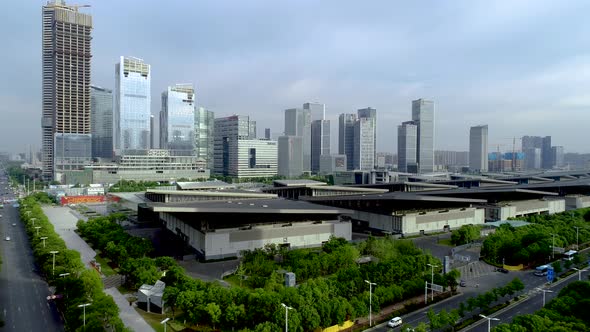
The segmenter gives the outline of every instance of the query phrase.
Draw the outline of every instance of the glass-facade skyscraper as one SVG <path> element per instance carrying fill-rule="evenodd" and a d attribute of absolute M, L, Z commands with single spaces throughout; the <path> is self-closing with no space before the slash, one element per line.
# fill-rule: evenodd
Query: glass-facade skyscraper
<path fill-rule="evenodd" d="M 355 125 L 354 146 L 354 156 L 353 165 L 354 169 L 363 170 L 373 170 L 375 165 L 376 159 L 376 109 L 368 107 L 368 108 L 358 110 L 358 120 Z"/>
<path fill-rule="evenodd" d="M 178 84 L 169 87 L 162 94 L 162 109 L 160 115 L 160 148 L 170 150 L 171 155 L 193 155 L 194 152 L 195 134 L 194 130 L 195 126 L 195 94 L 193 84 Z"/>
<path fill-rule="evenodd" d="M 475 126 L 470 128 L 470 141 L 469 158 L 469 166 L 472 171 L 484 172 L 488 170 L 488 125 L 481 125 L 479 126 Z"/>
<path fill-rule="evenodd" d="M 412 120 L 401 124 L 398 128 L 398 171 L 403 172 L 413 172 L 417 171 L 416 167 L 417 149 L 417 126 Z"/>
<path fill-rule="evenodd" d="M 89 164 L 91 156 L 91 95 L 90 88 L 91 66 L 91 44 L 92 16 L 79 12 L 76 6 L 67 6 L 63 0 L 55 0 L 42 7 L 42 158 L 43 170 L 42 175 L 45 180 L 61 180 L 60 172 L 80 169 L 85 165 Z"/>
<path fill-rule="evenodd" d="M 320 165 L 320 155 L 329 155 L 331 147 L 330 144 L 330 120 L 325 120 L 325 105 L 318 103 L 303 103 L 303 110 L 310 112 L 311 122 L 311 173 L 319 173 Z"/>
<path fill-rule="evenodd" d="M 150 87 L 151 83 L 150 65 L 143 62 L 140 58 L 120 56 L 120 62 L 116 64 L 115 100 L 114 129 L 114 148 L 117 154 L 122 154 L 128 150 L 146 150 L 150 148 L 150 117 L 151 113 L 150 109 L 151 101 Z"/>
<path fill-rule="evenodd" d="M 412 120 L 417 126 L 417 153 L 418 173 L 426 173 L 434 171 L 434 138 L 435 106 L 433 101 L 423 99 L 420 99 L 412 101 Z"/>
<path fill-rule="evenodd" d="M 353 164 L 354 160 L 353 156 L 354 154 L 354 131 L 355 125 L 357 118 L 355 114 L 346 114 L 344 113 L 339 115 L 339 136 L 338 153 L 341 155 L 346 155 L 347 165 L 347 170 L 353 170 L 354 168 Z"/>
<path fill-rule="evenodd" d="M 308 109 L 294 108 L 285 110 L 285 131 L 284 129 L 285 136 L 301 136 L 301 145 L 303 172 L 311 172 L 311 111 Z"/>
<path fill-rule="evenodd" d="M 96 86 L 91 86 L 91 121 L 92 143 L 92 158 L 113 158 L 113 95 L 111 90 Z"/>
<path fill-rule="evenodd" d="M 195 129 L 195 156 L 206 160 L 208 169 L 212 170 L 214 166 L 214 133 L 215 121 L 214 112 L 207 110 L 201 106 L 195 109 L 194 127 Z"/>

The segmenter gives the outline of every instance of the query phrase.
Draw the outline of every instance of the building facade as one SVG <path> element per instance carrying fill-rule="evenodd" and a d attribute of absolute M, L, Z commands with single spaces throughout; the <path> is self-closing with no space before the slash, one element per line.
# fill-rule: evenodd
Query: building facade
<path fill-rule="evenodd" d="M 362 125 L 363 129 L 362 131 L 367 133 L 363 133 L 360 135 L 365 137 L 363 145 L 366 145 L 364 148 L 361 144 L 359 151 L 360 160 L 366 160 L 358 163 L 364 167 L 359 169 L 364 170 L 372 170 L 376 163 L 376 158 L 377 128 L 377 124 L 376 109 L 369 107 L 362 109 L 357 110 L 359 122 L 362 120 L 367 123 Z M 372 153 L 373 163 L 368 162 L 368 158 L 369 158 Z M 371 142 L 368 140 L 372 141 L 373 147 L 371 148 L 367 145 Z M 371 130 L 373 135 L 372 139 L 369 139 Z"/>
<path fill-rule="evenodd" d="M 565 165 L 564 158 L 564 147 L 562 146 L 553 146 L 552 149 L 552 165 L 555 167 L 562 167 Z"/>
<path fill-rule="evenodd" d="M 320 161 L 320 170 L 319 174 L 324 175 L 329 175 L 333 174 L 337 172 L 343 172 L 347 171 L 347 155 L 337 154 L 339 155 L 325 155 L 321 156 Z"/>
<path fill-rule="evenodd" d="M 91 86 L 91 122 L 92 144 L 92 158 L 113 158 L 113 97 L 112 90 L 107 89 L 96 86 Z"/>
<path fill-rule="evenodd" d="M 353 169 L 367 171 L 373 170 L 375 165 L 375 153 L 376 155 L 375 146 L 375 119 L 368 117 L 359 117 L 357 121 L 356 121 L 354 133 L 354 142 Z"/>
<path fill-rule="evenodd" d="M 469 164 L 470 170 L 480 172 L 486 172 L 488 169 L 488 125 L 482 125 L 480 126 L 475 126 L 470 128 L 470 137 Z"/>
<path fill-rule="evenodd" d="M 59 178 L 58 172 L 80 169 L 91 161 L 91 151 L 91 43 L 92 19 L 90 15 L 79 12 L 77 6 L 67 6 L 63 0 L 55 0 L 42 7 L 42 143 L 42 175 L 45 180 L 54 180 Z"/>
<path fill-rule="evenodd" d="M 237 171 L 234 173 L 230 173 L 229 176 L 240 178 L 272 177 L 277 175 L 278 161 L 278 149 L 277 142 L 263 139 L 249 139 L 245 140 L 238 140 L 237 161 Z"/>
<path fill-rule="evenodd" d="M 543 169 L 549 169 L 553 168 L 554 164 L 553 163 L 554 160 L 551 140 L 551 136 L 545 136 L 547 137 L 543 137 L 541 149 L 542 149 L 542 165 L 541 165 Z"/>
<path fill-rule="evenodd" d="M 417 126 L 412 121 L 408 121 L 401 124 L 398 128 L 398 150 L 397 154 L 398 158 L 398 171 L 403 172 L 409 172 L 416 169 L 417 155 Z"/>
<path fill-rule="evenodd" d="M 194 153 L 195 133 L 195 92 L 192 84 L 178 84 L 168 87 L 162 94 L 162 109 L 160 113 L 160 148 L 170 150 L 173 155 L 191 155 Z"/>
<path fill-rule="evenodd" d="M 434 172 L 434 147 L 435 143 L 434 139 L 435 131 L 435 106 L 433 101 L 422 99 L 412 101 L 412 120 L 417 127 L 417 156 L 418 172 L 423 173 Z"/>
<path fill-rule="evenodd" d="M 238 140 L 250 140 L 251 131 L 250 126 L 251 122 L 249 116 L 234 115 L 223 118 L 216 118 L 214 121 L 214 173 L 219 175 L 228 176 L 237 176 L 238 172 Z"/>
<path fill-rule="evenodd" d="M 278 139 L 278 175 L 289 178 L 298 177 L 302 175 L 304 171 L 303 168 L 303 140 L 301 136 L 280 136 Z"/>
<path fill-rule="evenodd" d="M 285 110 L 285 121 L 284 136 L 298 136 L 302 137 L 302 149 L 303 171 L 306 172 L 311 172 L 311 111 L 303 109 L 294 108 Z"/>
<path fill-rule="evenodd" d="M 347 170 L 353 170 L 354 168 L 353 164 L 354 146 L 354 131 L 355 125 L 357 118 L 355 114 L 346 114 L 344 113 L 339 115 L 339 136 L 338 153 L 341 155 L 346 155 L 347 159 Z"/>
<path fill-rule="evenodd" d="M 146 150 L 150 148 L 150 115 L 151 95 L 150 91 L 151 85 L 151 72 L 150 65 L 138 58 L 121 56 L 118 64 L 117 62 L 115 71 L 116 77 L 115 93 L 114 138 L 114 149 L 117 154 L 125 154 L 127 150 Z"/>
<path fill-rule="evenodd" d="M 214 112 L 207 110 L 201 106 L 195 109 L 194 127 L 195 129 L 195 143 L 194 141 L 195 150 L 194 155 L 206 161 L 207 168 L 212 170 L 214 167 L 214 131 L 215 123 Z"/>

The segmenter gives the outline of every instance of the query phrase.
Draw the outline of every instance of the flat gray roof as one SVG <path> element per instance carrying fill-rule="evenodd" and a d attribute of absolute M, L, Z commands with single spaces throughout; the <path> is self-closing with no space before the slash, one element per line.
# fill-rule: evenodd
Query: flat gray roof
<path fill-rule="evenodd" d="M 415 201 L 450 202 L 465 203 L 486 203 L 487 200 L 478 199 L 462 198 L 428 195 L 423 195 L 423 192 L 416 193 L 400 192 L 387 192 L 389 193 L 377 194 L 349 195 L 335 196 L 328 196 L 308 197 L 304 198 L 308 201 L 314 201 L 339 200 L 343 201 L 354 200 L 366 201 L 371 200 L 382 200 Z"/>
<path fill-rule="evenodd" d="M 258 192 L 254 192 L 242 190 L 216 190 L 218 191 L 210 190 L 167 190 L 151 189 L 147 189 L 145 193 L 151 193 L 169 195 L 199 196 L 203 196 L 222 197 L 224 196 L 233 197 L 264 198 L 275 198 L 278 196 L 275 194 L 264 193 Z"/>
<path fill-rule="evenodd" d="M 483 225 L 488 226 L 499 227 L 503 224 L 508 224 L 514 227 L 520 227 L 525 226 L 531 224 L 531 223 L 525 221 L 519 220 L 501 220 L 499 221 L 491 222 L 487 222 Z"/>
<path fill-rule="evenodd" d="M 351 211 L 302 201 L 297 201 L 281 199 L 261 199 L 259 200 L 230 200 L 201 202 L 163 203 L 150 203 L 146 204 L 155 212 L 207 213 L 236 213 L 259 214 L 274 214 L 278 213 L 295 214 L 329 214 L 334 215 L 348 213 Z"/>
<path fill-rule="evenodd" d="M 296 179 L 294 180 L 274 180 L 273 182 L 278 185 L 287 187 L 292 186 L 314 186 L 327 185 L 327 183 L 313 180 L 301 179 Z"/>
<path fill-rule="evenodd" d="M 232 184 L 229 184 L 225 182 L 217 180 L 213 181 L 193 182 L 177 182 L 177 187 L 181 189 L 181 190 L 202 189 L 209 189 L 230 188 L 235 188 L 236 186 Z"/>

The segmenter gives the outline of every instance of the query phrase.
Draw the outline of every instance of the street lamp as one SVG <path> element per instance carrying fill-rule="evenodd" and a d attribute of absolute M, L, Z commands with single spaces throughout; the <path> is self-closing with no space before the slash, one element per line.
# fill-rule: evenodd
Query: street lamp
<path fill-rule="evenodd" d="M 170 318 L 167 318 L 163 320 L 159 323 L 164 325 L 164 332 L 166 332 L 166 328 L 167 324 L 166 324 L 168 320 L 169 322 Z"/>
<path fill-rule="evenodd" d="M 40 237 L 40 238 L 43 242 L 43 248 L 47 247 L 46 246 L 46 244 L 45 240 L 49 237 Z"/>
<path fill-rule="evenodd" d="M 69 273 L 63 273 L 58 275 L 61 277 L 69 276 L 71 274 Z"/>
<path fill-rule="evenodd" d="M 546 294 L 547 292 L 552 293 L 553 291 L 546 289 L 536 288 L 539 290 L 543 292 L 543 308 L 545 305 Z"/>
<path fill-rule="evenodd" d="M 78 307 L 83 307 L 83 321 L 84 331 L 85 329 L 85 308 L 90 305 L 92 304 L 90 303 L 86 303 L 84 304 L 78 305 Z"/>
<path fill-rule="evenodd" d="M 555 235 L 557 235 L 553 233 L 551 234 L 552 236 L 552 259 L 554 259 L 555 247 Z"/>
<path fill-rule="evenodd" d="M 578 273 L 579 279 L 577 280 L 581 281 L 581 273 L 589 270 L 585 269 L 579 269 L 574 267 L 573 269 L 579 272 Z"/>
<path fill-rule="evenodd" d="M 49 253 L 53 255 L 53 262 L 52 275 L 54 275 L 55 265 L 55 256 L 58 252 L 59 254 L 59 251 L 50 251 Z"/>
<path fill-rule="evenodd" d="M 37 220 L 37 218 L 31 218 L 30 220 L 32 221 L 33 225 L 34 227 L 35 225 L 35 220 Z"/>
<path fill-rule="evenodd" d="M 39 236 L 39 229 L 42 227 L 38 226 L 35 226 L 37 227 L 33 227 L 35 228 L 37 232 L 37 236 Z"/>
<path fill-rule="evenodd" d="M 372 286 L 375 286 L 376 284 L 377 283 L 373 283 L 367 280 L 363 280 L 368 284 L 369 284 L 370 292 L 370 298 L 369 315 L 369 321 L 370 325 L 368 326 L 372 326 Z"/>
<path fill-rule="evenodd" d="M 431 267 L 431 295 L 432 293 L 431 297 L 431 301 L 433 301 L 433 297 L 434 289 L 432 286 L 433 286 L 433 271 L 435 267 L 439 267 L 438 266 L 430 264 L 431 263 L 426 264 Z"/>
<path fill-rule="evenodd" d="M 576 227 L 576 250 L 579 250 L 579 228 L 581 227 L 577 226 L 573 226 L 575 229 Z"/>
<path fill-rule="evenodd" d="M 283 303 L 280 304 L 285 308 L 285 332 L 288 332 L 288 310 L 292 310 L 293 308 Z"/>
<path fill-rule="evenodd" d="M 497 318 L 488 317 L 484 315 L 480 314 L 479 315 L 479 316 L 488 320 L 488 332 L 492 331 L 491 330 L 491 321 L 493 320 L 497 321 L 501 320 Z"/>

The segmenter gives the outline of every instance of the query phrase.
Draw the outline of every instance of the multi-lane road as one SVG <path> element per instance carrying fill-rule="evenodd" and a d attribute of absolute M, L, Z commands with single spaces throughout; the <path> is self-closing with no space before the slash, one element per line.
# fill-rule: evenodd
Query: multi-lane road
<path fill-rule="evenodd" d="M 2 237 L 0 241 L 0 254 L 2 258 L 2 264 L 0 268 L 0 317 L 5 324 L 1 331 L 64 331 L 63 325 L 59 316 L 54 307 L 49 304 L 46 298 L 50 293 L 47 283 L 35 272 L 32 252 L 23 225 L 20 221 L 17 208 L 8 202 L 0 212 L 0 233 Z M 0 189 L 5 197 L 11 194 L 4 194 L 8 190 L 6 182 L 1 182 Z M 8 235 L 9 241 L 5 240 Z"/>

